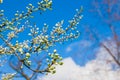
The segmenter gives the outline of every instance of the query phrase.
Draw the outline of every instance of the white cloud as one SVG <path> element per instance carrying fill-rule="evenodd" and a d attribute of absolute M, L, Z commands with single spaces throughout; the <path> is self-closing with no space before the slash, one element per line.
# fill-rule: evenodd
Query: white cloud
<path fill-rule="evenodd" d="M 103 47 L 101 47 L 98 51 L 96 59 L 88 62 L 85 66 L 80 66 L 75 63 L 70 57 L 63 60 L 64 64 L 63 66 L 58 66 L 56 67 L 57 73 L 53 75 L 54 74 L 50 74 L 46 76 L 43 76 L 42 79 L 39 78 L 39 80 L 116 80 L 120 80 L 120 69 L 113 70 L 113 69 L 112 65 L 116 65 L 115 64 L 112 58 L 111 57 Z"/>
<path fill-rule="evenodd" d="M 70 58 L 67 58 L 63 60 L 64 64 L 63 66 L 58 66 L 56 67 L 57 73 L 53 75 L 51 74 L 50 74 L 44 77 L 42 80 L 77 80 L 79 76 L 78 72 L 79 73 L 80 66 L 76 65 L 74 61 L 73 62 L 72 58 L 68 57 Z"/>

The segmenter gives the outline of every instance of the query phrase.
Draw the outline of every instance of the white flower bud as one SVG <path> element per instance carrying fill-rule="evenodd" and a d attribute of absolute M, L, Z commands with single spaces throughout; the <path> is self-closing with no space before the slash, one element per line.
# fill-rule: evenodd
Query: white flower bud
<path fill-rule="evenodd" d="M 30 53 L 26 53 L 26 57 L 30 57 Z"/>

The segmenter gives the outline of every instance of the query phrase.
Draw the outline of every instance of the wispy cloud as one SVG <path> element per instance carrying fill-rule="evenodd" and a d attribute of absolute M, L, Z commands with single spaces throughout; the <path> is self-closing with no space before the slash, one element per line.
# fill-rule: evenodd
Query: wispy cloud
<path fill-rule="evenodd" d="M 89 41 L 83 40 L 81 41 L 75 42 L 69 45 L 68 46 L 66 49 L 66 51 L 67 53 L 73 50 L 74 48 L 81 49 L 82 46 L 82 48 L 89 47 L 91 46 L 91 42 Z"/>

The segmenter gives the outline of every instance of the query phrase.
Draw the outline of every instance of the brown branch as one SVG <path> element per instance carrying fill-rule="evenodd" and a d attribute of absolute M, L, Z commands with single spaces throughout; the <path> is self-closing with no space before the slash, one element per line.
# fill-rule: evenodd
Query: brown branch
<path fill-rule="evenodd" d="M 108 47 L 103 44 L 101 45 L 108 51 L 108 55 L 109 53 L 110 55 L 113 59 L 118 65 L 120 68 L 120 63 L 118 59 L 117 61 L 117 59 L 113 54 Z"/>
<path fill-rule="evenodd" d="M 30 80 L 28 76 L 23 72 L 19 71 L 19 69 L 15 67 L 12 63 L 13 62 L 9 62 L 10 67 L 22 75 L 26 80 Z"/>

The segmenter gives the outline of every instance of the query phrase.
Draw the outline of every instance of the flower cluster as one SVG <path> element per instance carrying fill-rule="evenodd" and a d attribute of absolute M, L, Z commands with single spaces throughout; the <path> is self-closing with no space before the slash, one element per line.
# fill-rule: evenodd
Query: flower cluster
<path fill-rule="evenodd" d="M 17 73 L 6 73 L 8 74 L 3 74 L 2 76 L 2 80 L 13 80 L 13 79 L 16 74 Z"/>
<path fill-rule="evenodd" d="M 8 29 L 9 27 L 9 29 L 14 27 L 16 22 L 17 22 L 21 23 L 19 22 L 24 19 L 28 19 L 29 17 L 33 17 L 30 15 L 34 12 L 41 10 L 41 11 L 45 11 L 46 9 L 50 9 L 51 11 L 52 7 L 51 9 L 52 4 L 52 0 L 43 0 L 40 2 L 38 2 L 38 6 L 36 7 L 31 4 L 30 3 L 28 7 L 25 8 L 27 8 L 27 12 L 26 13 L 23 11 L 20 13 L 18 10 L 15 14 L 15 17 L 11 19 L 13 20 L 10 21 L 6 18 L 4 16 L 4 10 L 0 10 L 0 19 L 1 17 L 0 23 L 1 21 L 0 27 L 0 31 L 2 28 L 2 31 L 6 30 L 6 28 Z M 5 25 L 6 27 L 4 27 Z"/>
<path fill-rule="evenodd" d="M 55 72 L 56 74 L 55 65 L 59 65 L 57 64 L 62 65 L 63 65 L 63 62 L 61 62 L 62 58 L 58 53 L 57 54 L 56 48 L 53 53 L 48 53 L 48 54 L 50 58 L 51 59 L 47 58 L 46 60 L 48 65 L 47 71 L 49 72 L 46 74 L 50 73 L 54 74 Z"/>
<path fill-rule="evenodd" d="M 3 48 L 1 45 L 0 47 L 0 53 L 3 54 L 5 53 L 6 49 L 7 48 Z"/>

